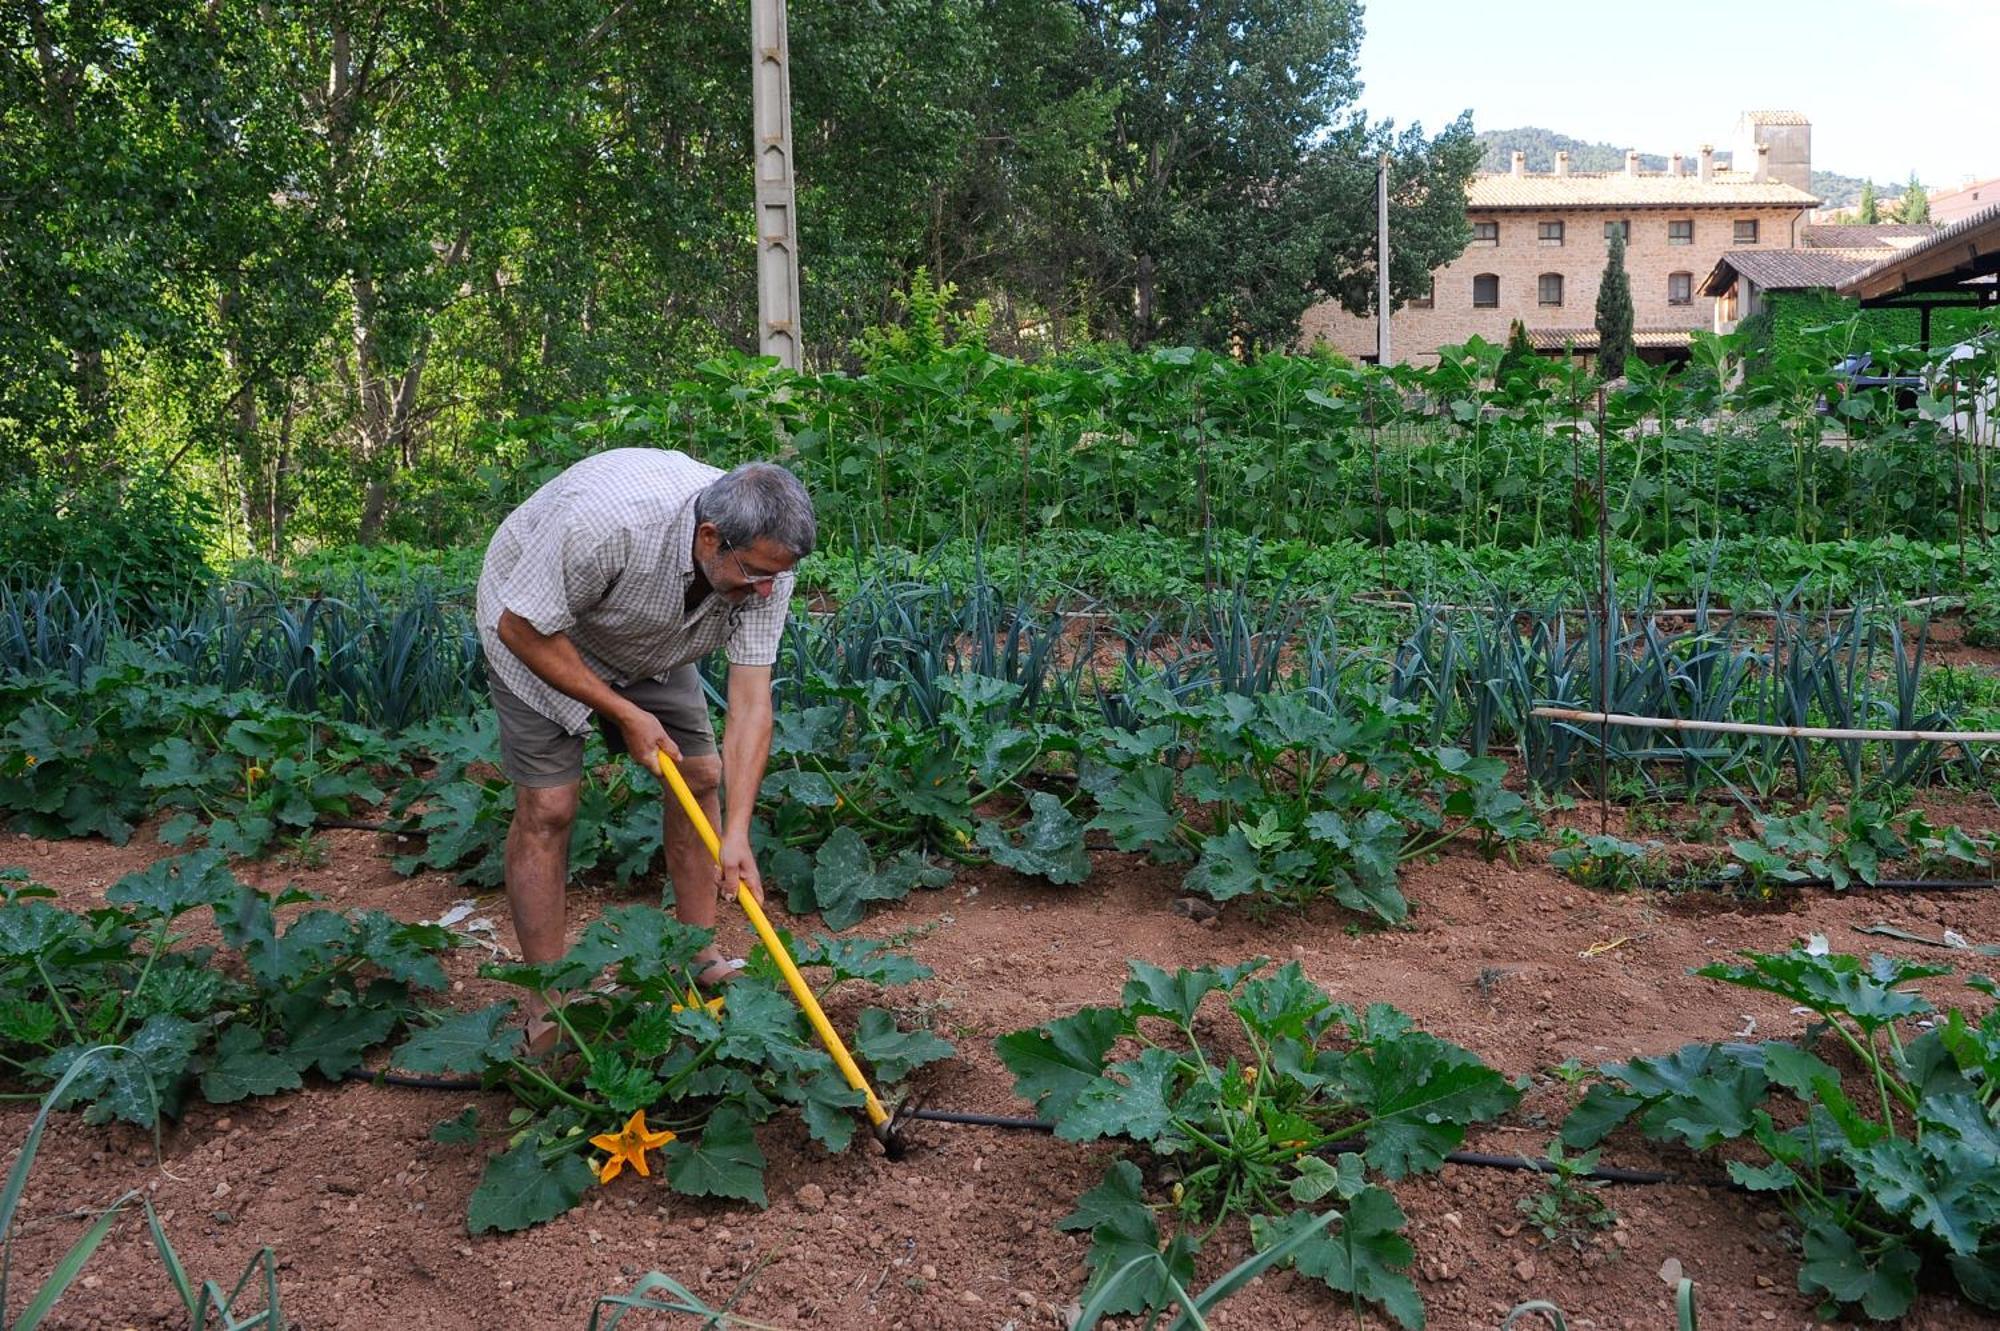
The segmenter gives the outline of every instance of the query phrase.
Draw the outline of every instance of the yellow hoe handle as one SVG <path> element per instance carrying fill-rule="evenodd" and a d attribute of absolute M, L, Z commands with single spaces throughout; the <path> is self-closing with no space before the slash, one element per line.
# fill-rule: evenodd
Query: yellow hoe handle
<path fill-rule="evenodd" d="M 866 1111 L 871 1124 L 880 1129 L 890 1117 L 832 1025 L 762 909 L 745 884 L 737 882 L 737 900 L 772 958 L 777 964 L 798 1003 L 851 1088 L 864 1094 Z M 720 843 L 716 832 L 670 756 L 663 749 L 658 752 L 660 771 L 720 867 Z"/>

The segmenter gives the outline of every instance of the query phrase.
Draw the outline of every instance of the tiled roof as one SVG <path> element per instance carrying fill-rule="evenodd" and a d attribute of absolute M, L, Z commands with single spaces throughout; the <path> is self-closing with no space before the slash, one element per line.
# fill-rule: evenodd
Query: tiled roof
<path fill-rule="evenodd" d="M 1807 224 L 1800 228 L 1801 245 L 1807 248 L 1858 248 L 1909 243 L 1929 237 L 1938 229 L 1935 225 L 1923 223 L 1888 223 L 1884 224 Z"/>
<path fill-rule="evenodd" d="M 1537 351 L 1559 351 L 1569 348 L 1580 351 L 1595 351 L 1600 337 L 1594 327 L 1556 329 L 1527 329 L 1527 336 L 1530 346 Z M 1685 347 L 1691 345 L 1690 329 L 1637 329 L 1632 336 L 1635 348 L 1658 348 Z"/>
<path fill-rule="evenodd" d="M 1776 110 L 1744 112 L 1742 116 L 1743 121 L 1753 125 L 1810 125 L 1808 117 L 1798 111 Z"/>
<path fill-rule="evenodd" d="M 1726 292 L 1739 273 L 1764 290 L 1798 290 L 1833 286 L 1896 251 L 1886 246 L 1857 249 L 1748 250 L 1725 253 L 1702 285 L 1702 295 L 1718 296 Z"/>
<path fill-rule="evenodd" d="M 1754 181 L 1749 175 L 1718 171 L 1707 183 L 1695 175 L 1608 173 L 1512 175 L 1508 173 L 1485 173 L 1474 176 L 1467 188 L 1467 208 L 1708 207 L 1776 206 L 1810 208 L 1821 202 L 1811 194 L 1776 180 Z"/>
<path fill-rule="evenodd" d="M 1977 256 L 1982 253 L 1989 259 L 1995 251 L 1993 242 L 2000 239 L 2000 203 L 1944 227 L 1928 238 L 1902 250 L 1898 250 L 1854 273 L 1839 284 L 1840 294 L 1872 298 L 1892 289 L 1879 280 L 1905 265 L 1914 265 L 1945 249 L 1957 249 L 1962 241 L 1967 254 L 1965 265 L 1971 267 L 1977 265 Z M 1906 272 L 1898 277 L 1897 284 L 1909 280 Z M 1978 244 L 1984 239 L 1988 249 L 1979 251 Z M 1863 290 L 1864 285 L 1882 290 Z M 1947 262 L 1941 267 L 1947 271 L 1951 265 Z M 1941 265 L 1926 264 L 1927 269 Z"/>

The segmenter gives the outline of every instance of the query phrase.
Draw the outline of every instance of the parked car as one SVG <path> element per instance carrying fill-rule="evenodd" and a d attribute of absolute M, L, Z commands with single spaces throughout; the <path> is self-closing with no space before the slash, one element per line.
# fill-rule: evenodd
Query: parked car
<path fill-rule="evenodd" d="M 1830 394 L 1820 397 L 1817 407 L 1819 414 L 1828 414 L 1836 410 L 1840 402 L 1862 393 L 1892 393 L 1895 407 L 1900 410 L 1914 409 L 1918 395 L 1925 386 L 1920 374 L 1872 373 L 1874 358 L 1872 353 L 1862 352 L 1844 358 L 1833 367 L 1832 373 L 1837 382 Z"/>

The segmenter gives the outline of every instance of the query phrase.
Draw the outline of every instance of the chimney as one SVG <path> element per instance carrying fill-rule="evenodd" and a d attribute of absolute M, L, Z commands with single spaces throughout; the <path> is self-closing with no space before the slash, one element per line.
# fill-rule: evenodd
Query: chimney
<path fill-rule="evenodd" d="M 1570 154 L 1567 150 L 1559 150 L 1554 155 L 1554 163 L 1553 172 L 1555 176 L 1561 178 L 1569 176 Z"/>
<path fill-rule="evenodd" d="M 1639 165 L 1640 161 L 1640 154 L 1635 150 L 1628 150 L 1625 157 L 1625 174 L 1629 177 L 1637 177 L 1640 173 Z"/>
<path fill-rule="evenodd" d="M 1511 161 L 1510 174 L 1516 178 L 1524 177 L 1526 170 L 1526 153 L 1522 150 L 1514 150 L 1511 155 Z"/>
<path fill-rule="evenodd" d="M 1769 144 L 1759 143 L 1755 147 L 1755 154 L 1752 180 L 1759 182 L 1767 181 L 1770 177 L 1769 173 L 1770 151 Z"/>
<path fill-rule="evenodd" d="M 1667 166 L 1667 174 L 1671 177 L 1680 177 L 1683 173 L 1682 165 L 1683 161 L 1682 154 L 1674 153 L 1669 156 Z"/>
<path fill-rule="evenodd" d="M 1697 172 L 1698 180 L 1703 183 L 1708 183 L 1712 181 L 1714 176 L 1714 149 L 1712 145 L 1703 144 L 1700 149 Z"/>

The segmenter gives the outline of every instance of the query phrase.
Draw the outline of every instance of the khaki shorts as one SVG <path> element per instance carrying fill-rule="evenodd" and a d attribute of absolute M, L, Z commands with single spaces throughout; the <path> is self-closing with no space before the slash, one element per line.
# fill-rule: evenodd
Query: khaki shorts
<path fill-rule="evenodd" d="M 559 787 L 580 781 L 583 772 L 584 736 L 568 734 L 558 723 L 540 714 L 490 672 L 488 678 L 500 730 L 501 763 L 504 774 L 515 784 L 535 788 Z M 642 679 L 614 691 L 656 716 L 685 757 L 706 756 L 717 751 L 698 668 L 692 663 L 676 668 L 664 680 Z M 596 714 L 597 725 L 614 757 L 626 753 L 621 730 L 601 714 Z"/>

